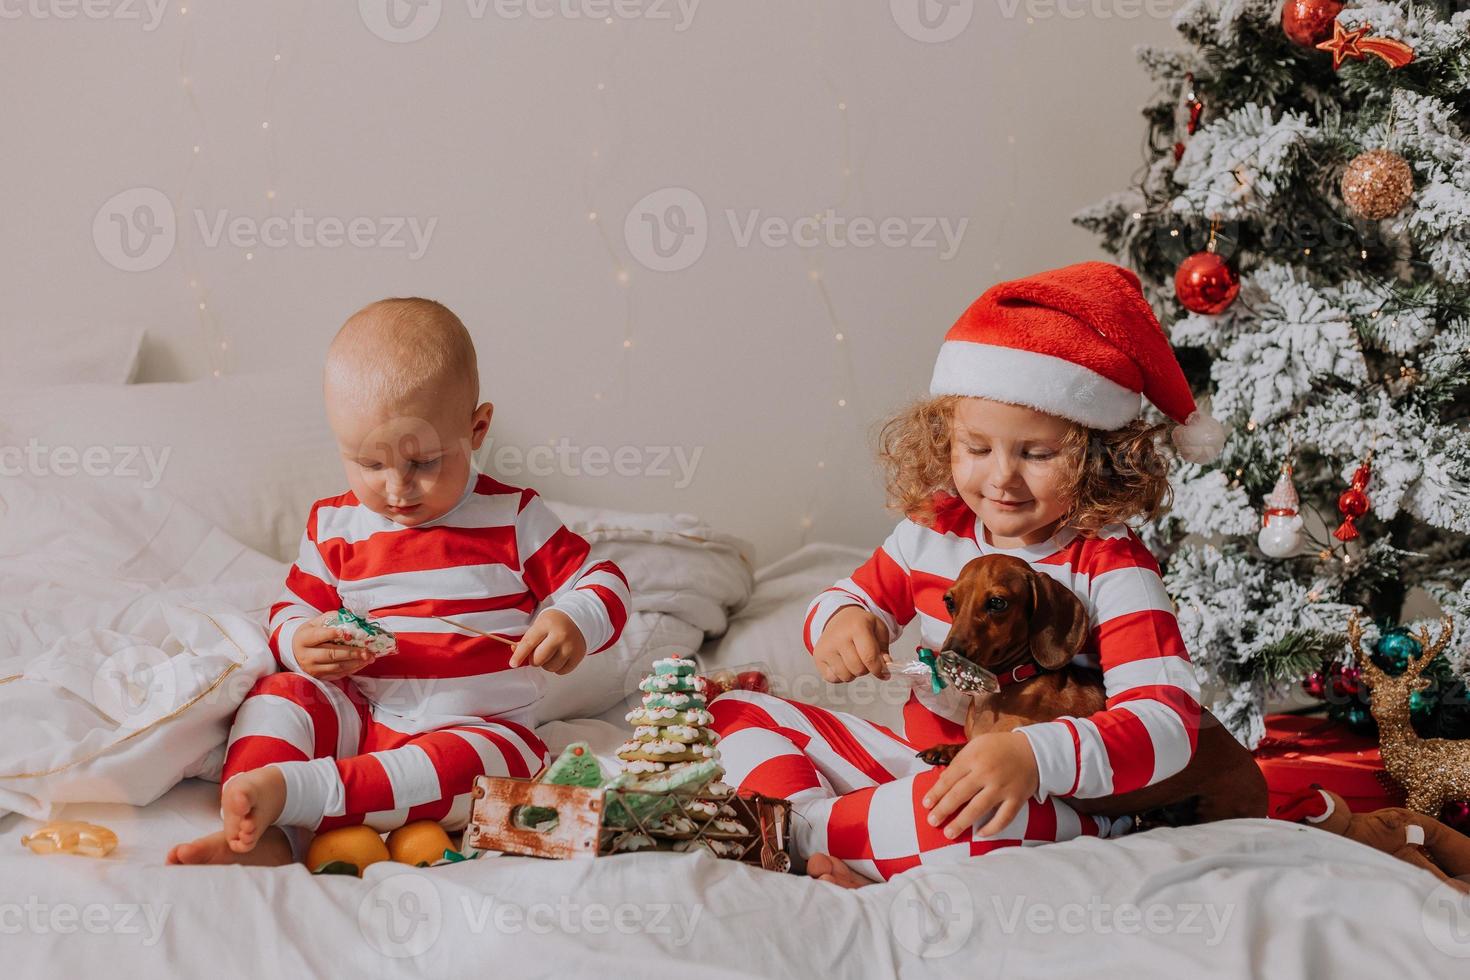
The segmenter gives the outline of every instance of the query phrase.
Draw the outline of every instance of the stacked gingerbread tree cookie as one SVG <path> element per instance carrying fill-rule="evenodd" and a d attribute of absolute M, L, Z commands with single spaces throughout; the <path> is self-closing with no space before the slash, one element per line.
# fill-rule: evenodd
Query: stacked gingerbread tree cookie
<path fill-rule="evenodd" d="M 665 849 L 687 850 L 703 847 L 719 856 L 739 857 L 754 836 L 730 801 L 731 789 L 719 780 L 724 775 L 718 759 L 718 735 L 709 727 L 713 720 L 707 704 L 705 679 L 696 675 L 696 663 L 682 657 L 654 661 L 653 672 L 641 681 L 642 704 L 626 716 L 634 726 L 633 736 L 617 752 L 623 771 L 615 786 L 622 791 L 625 809 L 610 805 L 609 816 L 626 813 L 634 827 L 616 843 L 616 850 Z"/>
<path fill-rule="evenodd" d="M 713 720 L 706 701 L 706 682 L 696 675 L 694 661 L 682 657 L 654 661 L 653 672 L 640 682 L 642 705 L 627 715 L 627 720 L 635 726 L 633 735 L 617 752 L 624 772 L 637 776 L 678 771 L 692 765 L 716 760 L 718 736 L 709 726 Z"/>

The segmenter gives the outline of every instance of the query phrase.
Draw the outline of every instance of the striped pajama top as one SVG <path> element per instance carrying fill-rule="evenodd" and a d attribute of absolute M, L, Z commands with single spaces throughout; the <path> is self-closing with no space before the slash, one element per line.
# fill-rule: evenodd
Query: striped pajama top
<path fill-rule="evenodd" d="M 1131 529 L 1121 523 L 1105 526 L 1094 539 L 1083 538 L 1075 528 L 1063 527 L 1048 541 L 1018 548 L 999 548 L 991 543 L 973 511 L 959 497 L 943 496 L 932 527 L 905 519 L 878 550 L 849 577 L 819 595 L 808 608 L 804 638 L 810 651 L 831 616 L 844 606 L 860 605 L 881 619 L 893 638 L 917 615 L 923 644 L 938 650 L 952 624 L 942 598 L 967 562 L 984 554 L 1005 554 L 1018 557 L 1068 588 L 1083 602 L 1089 617 L 1089 635 L 1081 656 L 1103 671 L 1107 709 L 1087 718 L 1068 718 L 1020 727 L 1035 752 L 1040 779 L 1038 799 L 1054 796 L 1100 797 L 1130 791 L 1162 780 L 1185 768 L 1193 753 L 1200 721 L 1200 688 L 1154 557 Z M 929 706 L 954 718 L 964 705 L 954 700 Z"/>
<path fill-rule="evenodd" d="M 269 612 L 270 645 L 281 667 L 301 672 L 292 652 L 292 638 L 302 623 L 343 606 L 371 616 L 397 636 L 398 653 L 378 660 L 350 677 L 378 709 L 411 719 L 447 719 L 523 715 L 540 699 L 545 672 L 533 666 L 509 669 L 513 641 L 523 635 L 542 608 L 555 608 L 570 617 L 585 637 L 589 655 L 610 647 L 620 636 L 631 602 L 624 573 L 612 562 L 590 559 L 588 541 L 566 528 L 534 490 L 510 487 L 472 469 L 462 499 L 445 515 L 425 524 L 407 528 L 364 507 L 350 491 L 312 505 L 298 556 L 287 575 L 284 592 Z"/>

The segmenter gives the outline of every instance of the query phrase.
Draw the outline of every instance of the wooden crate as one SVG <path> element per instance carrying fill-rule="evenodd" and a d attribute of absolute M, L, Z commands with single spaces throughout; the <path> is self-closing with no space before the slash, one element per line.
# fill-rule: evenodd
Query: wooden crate
<path fill-rule="evenodd" d="M 479 776 L 475 781 L 470 822 L 464 836 L 464 846 L 512 854 L 552 858 L 590 858 L 611 852 L 608 848 L 620 835 L 643 834 L 669 845 L 675 840 L 700 840 L 710 819 L 695 815 L 696 830 L 692 833 L 674 836 L 649 831 L 636 817 L 617 825 L 607 819 L 609 808 L 630 814 L 630 809 L 609 806 L 621 797 L 641 797 L 643 802 L 664 801 L 668 811 L 688 815 L 683 809 L 686 797 L 629 790 L 608 790 L 546 784 L 522 778 Z M 747 839 L 719 838 L 740 844 L 740 853 L 729 857 L 776 871 L 790 871 L 789 849 L 790 802 L 761 796 L 732 796 L 724 800 L 735 808 L 741 823 L 753 831 Z M 557 825 L 546 832 L 517 825 L 513 818 L 518 809 L 526 806 L 541 807 L 557 812 Z"/>

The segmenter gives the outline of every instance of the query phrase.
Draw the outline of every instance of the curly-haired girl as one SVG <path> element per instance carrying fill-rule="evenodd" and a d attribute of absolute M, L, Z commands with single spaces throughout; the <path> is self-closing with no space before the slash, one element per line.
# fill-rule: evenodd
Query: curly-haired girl
<path fill-rule="evenodd" d="M 888 646 L 917 615 L 924 645 L 939 649 L 951 625 L 943 597 L 967 561 L 996 552 L 1019 557 L 1075 592 L 1089 613 L 1090 634 L 1083 654 L 1103 670 L 1108 709 L 1087 718 L 1065 718 L 975 737 L 946 768 L 930 768 L 914 756 L 917 749 L 963 741 L 963 696 L 920 688 L 908 700 L 897 732 L 850 715 L 753 692 L 732 691 L 711 703 L 726 771 L 741 790 L 788 798 L 795 804 L 794 845 L 811 876 L 851 886 L 889 877 L 917 864 L 959 860 L 1004 846 L 1121 833 L 1121 822 L 1078 814 L 1064 800 L 1117 794 L 1153 784 L 1184 768 L 1193 753 L 1200 716 L 1199 689 L 1154 558 L 1125 521 L 1154 518 L 1168 505 L 1170 458 L 1205 462 L 1219 453 L 1225 435 L 1217 422 L 1198 410 L 1171 347 L 1131 271 L 1093 261 L 994 286 L 972 304 L 945 337 L 927 399 L 891 419 L 882 430 L 880 457 L 887 468 L 889 503 L 906 517 L 865 564 L 812 601 L 803 637 L 823 677 L 833 684 L 888 672 Z M 1139 417 L 1144 395 L 1171 421 L 1152 425 Z M 1173 453 L 1157 444 L 1167 433 Z"/>

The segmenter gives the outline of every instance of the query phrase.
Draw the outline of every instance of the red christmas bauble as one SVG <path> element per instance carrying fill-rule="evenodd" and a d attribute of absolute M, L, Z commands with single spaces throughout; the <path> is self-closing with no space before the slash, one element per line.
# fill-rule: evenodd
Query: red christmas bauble
<path fill-rule="evenodd" d="M 1189 256 L 1180 264 L 1175 277 L 1176 295 L 1183 306 L 1192 312 L 1211 315 L 1220 313 L 1234 301 L 1240 290 L 1240 279 L 1222 257 L 1210 251 L 1202 251 Z"/>
<path fill-rule="evenodd" d="M 1345 517 L 1360 518 L 1366 513 L 1369 507 L 1369 501 L 1367 495 L 1362 489 L 1355 487 L 1350 487 L 1340 494 L 1337 505 L 1340 513 Z"/>
<path fill-rule="evenodd" d="M 1281 13 L 1281 26 L 1288 39 L 1299 45 L 1313 47 L 1333 34 L 1333 25 L 1345 5 L 1339 0 L 1287 0 Z"/>
<path fill-rule="evenodd" d="M 763 693 L 769 693 L 769 681 L 765 672 L 758 670 L 740 671 L 735 680 L 735 689 Z"/>
<path fill-rule="evenodd" d="M 1304 692 L 1309 696 L 1316 698 L 1323 698 L 1326 692 L 1326 680 L 1321 671 L 1313 671 L 1303 678 L 1301 685 Z"/>

